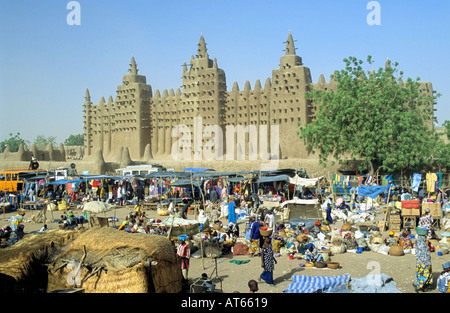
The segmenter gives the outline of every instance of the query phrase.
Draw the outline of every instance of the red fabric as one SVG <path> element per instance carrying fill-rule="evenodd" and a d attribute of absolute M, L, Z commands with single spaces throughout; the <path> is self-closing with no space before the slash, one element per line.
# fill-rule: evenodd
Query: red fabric
<path fill-rule="evenodd" d="M 404 208 L 419 208 L 420 206 L 420 200 L 402 200 L 401 203 L 401 207 Z"/>
<path fill-rule="evenodd" d="M 233 248 L 233 256 L 240 255 L 248 255 L 249 253 L 249 247 L 247 245 L 241 244 L 237 243 L 239 244 L 235 244 L 235 246 Z"/>

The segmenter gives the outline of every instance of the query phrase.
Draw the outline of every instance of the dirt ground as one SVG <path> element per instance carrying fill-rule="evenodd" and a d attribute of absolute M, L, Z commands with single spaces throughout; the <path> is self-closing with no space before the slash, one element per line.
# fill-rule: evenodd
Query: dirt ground
<path fill-rule="evenodd" d="M 259 283 L 259 293 L 282 293 L 292 281 L 292 275 L 325 276 L 334 276 L 350 274 L 352 278 L 360 278 L 370 274 L 383 273 L 393 278 L 399 290 L 404 293 L 414 293 L 412 284 L 415 279 L 415 256 L 411 254 L 400 256 L 385 255 L 369 251 L 358 254 L 349 252 L 331 256 L 331 261 L 338 261 L 341 266 L 338 270 L 300 267 L 300 263 L 304 263 L 304 260 L 295 258 L 291 261 L 287 255 L 277 257 L 274 274 L 275 286 L 270 286 L 264 283 Z M 205 272 L 212 280 L 217 290 L 226 293 L 240 292 L 245 293 L 249 292 L 247 284 L 249 280 L 253 279 L 257 280 L 262 272 L 260 257 L 240 256 L 235 256 L 228 254 L 215 259 L 207 258 L 191 258 L 189 277 L 191 282 L 199 278 Z M 442 264 L 450 260 L 450 254 L 440 256 L 432 252 L 433 272 L 434 277 L 433 288 L 427 293 L 438 293 L 436 286 L 437 279 L 442 269 Z M 38 210 L 27 210 L 24 219 L 25 231 L 26 235 L 38 231 L 44 224 L 28 222 L 31 216 L 38 213 Z M 120 224 L 129 212 L 133 210 L 133 206 L 121 207 L 106 213 L 99 214 L 99 216 L 118 217 Z M 48 220 L 47 224 L 49 229 L 58 229 L 58 224 L 51 221 L 59 218 L 63 213 L 63 211 L 46 212 Z M 16 215 L 16 211 L 4 214 L 0 212 L 1 226 L 9 224 L 7 218 Z M 164 220 L 166 216 L 159 216 L 155 210 L 145 210 L 147 217 Z M 242 237 L 245 230 L 245 223 L 242 219 L 239 223 Z M 247 263 L 241 264 L 230 263 L 231 260 L 251 260 Z M 74 210 L 75 217 L 82 215 L 82 210 Z M 340 227 L 342 223 L 338 222 L 333 227 Z M 193 219 L 195 215 L 191 214 L 189 218 Z M 388 234 L 384 231 L 383 238 Z"/>

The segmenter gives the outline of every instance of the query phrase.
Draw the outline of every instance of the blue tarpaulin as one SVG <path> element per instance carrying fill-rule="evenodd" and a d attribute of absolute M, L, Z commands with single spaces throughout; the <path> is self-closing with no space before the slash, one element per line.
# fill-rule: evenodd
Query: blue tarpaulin
<path fill-rule="evenodd" d="M 215 171 L 214 169 L 204 168 L 184 168 L 183 170 L 191 172 L 198 172 L 211 171 Z"/>
<path fill-rule="evenodd" d="M 184 172 L 152 172 L 154 173 L 146 174 L 145 177 L 148 178 L 188 178 L 190 177 L 190 173 Z"/>
<path fill-rule="evenodd" d="M 316 276 L 296 275 L 292 276 L 293 281 L 283 293 L 306 293 L 325 292 L 329 292 L 339 286 L 347 285 L 351 278 L 351 275 L 331 276 Z"/>
<path fill-rule="evenodd" d="M 71 180 L 61 179 L 62 180 L 58 180 L 47 184 L 48 185 L 59 185 L 71 183 L 77 183 L 86 181 L 83 179 L 75 179 Z"/>
<path fill-rule="evenodd" d="M 397 288 L 396 284 L 393 279 L 389 275 L 383 274 L 368 275 L 364 277 L 351 280 L 351 288 L 354 293 L 402 293 Z"/>
<path fill-rule="evenodd" d="M 280 181 L 284 181 L 289 182 L 289 176 L 287 175 L 277 175 L 275 176 L 266 176 L 260 177 L 257 181 L 257 183 L 274 182 Z"/>
<path fill-rule="evenodd" d="M 388 191 L 389 186 L 361 186 L 363 187 L 358 187 L 358 195 L 363 196 L 367 196 L 374 199 L 375 198 L 380 194 L 384 192 Z"/>
<path fill-rule="evenodd" d="M 199 187 L 202 185 L 202 182 L 195 181 L 188 179 L 181 179 L 169 184 L 170 186 L 174 187 L 178 187 L 191 188 L 192 186 Z"/>
<path fill-rule="evenodd" d="M 333 276 L 319 276 L 293 275 L 292 278 L 293 281 L 283 293 L 317 293 L 321 292 L 336 293 L 402 293 L 397 288 L 396 284 L 392 278 L 385 274 L 376 274 L 374 275 L 370 275 L 360 278 L 353 278 L 349 275 Z"/>

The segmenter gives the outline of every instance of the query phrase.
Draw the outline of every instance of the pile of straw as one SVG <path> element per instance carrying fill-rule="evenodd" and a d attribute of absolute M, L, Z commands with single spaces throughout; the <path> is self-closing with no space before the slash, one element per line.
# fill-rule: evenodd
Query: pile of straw
<path fill-rule="evenodd" d="M 100 228 L 96 227 L 83 232 L 69 245 L 54 255 L 50 261 L 47 292 L 58 289 L 78 287 L 83 288 L 85 293 L 145 293 L 149 292 L 164 293 L 176 293 L 182 290 L 182 276 L 176 255 L 172 245 L 166 237 L 136 233 L 129 233 L 106 227 Z"/>

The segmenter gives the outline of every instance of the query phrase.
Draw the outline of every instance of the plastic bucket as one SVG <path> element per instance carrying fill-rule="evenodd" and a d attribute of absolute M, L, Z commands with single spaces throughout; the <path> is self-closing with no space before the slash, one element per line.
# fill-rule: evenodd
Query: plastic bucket
<path fill-rule="evenodd" d="M 418 236 L 419 235 L 426 236 L 428 233 L 428 229 L 418 228 L 416 228 L 416 232 Z"/>

